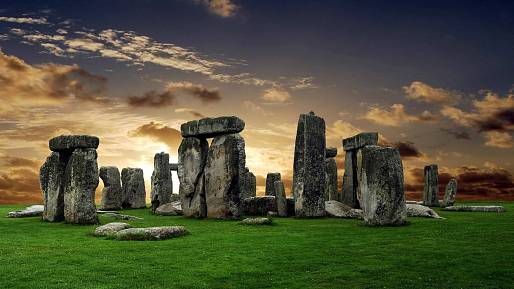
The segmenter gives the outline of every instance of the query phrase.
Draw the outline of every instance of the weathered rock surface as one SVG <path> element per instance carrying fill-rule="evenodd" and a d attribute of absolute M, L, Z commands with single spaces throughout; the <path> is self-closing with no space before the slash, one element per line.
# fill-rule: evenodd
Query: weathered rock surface
<path fill-rule="evenodd" d="M 117 232 L 115 236 L 117 240 L 137 240 L 141 241 L 148 240 L 163 240 L 183 236 L 187 234 L 185 227 L 181 226 L 163 226 L 161 227 L 135 228 L 131 228 L 123 230 Z"/>
<path fill-rule="evenodd" d="M 337 174 L 337 166 L 335 158 L 328 158 L 326 159 L 325 160 L 325 191 L 324 193 L 325 201 L 332 200 L 336 201 L 338 198 L 337 181 L 338 183 Z"/>
<path fill-rule="evenodd" d="M 406 199 L 406 204 L 416 204 L 421 205 L 424 203 L 421 201 L 407 200 Z"/>
<path fill-rule="evenodd" d="M 374 132 L 363 132 L 349 138 L 343 139 L 343 147 L 345 151 L 354 150 L 361 148 L 368 145 L 377 145 L 378 143 L 378 133 Z"/>
<path fill-rule="evenodd" d="M 317 116 L 312 111 L 308 114 L 301 114 L 299 118 L 295 144 L 293 184 L 293 191 L 295 202 L 295 215 L 298 217 L 319 217 L 325 215 L 325 201 L 324 197 L 325 177 L 325 148 L 326 144 L 325 135 L 325 122 L 323 118 Z"/>
<path fill-rule="evenodd" d="M 97 227 L 94 232 L 93 235 L 97 237 L 108 237 L 113 236 L 118 232 L 125 229 L 131 228 L 131 225 L 127 224 L 128 223 L 116 222 L 113 222 Z"/>
<path fill-rule="evenodd" d="M 240 177 L 245 171 L 245 146 L 244 139 L 238 134 L 228 134 L 226 135 L 218 136 L 214 138 L 209 149 L 207 160 L 205 167 L 205 191 L 207 207 L 207 217 L 212 218 L 219 218 L 226 219 L 239 218 L 242 212 L 241 209 L 240 190 L 241 186 L 240 181 Z"/>
<path fill-rule="evenodd" d="M 155 210 L 155 214 L 158 215 L 167 216 L 171 216 L 182 215 L 183 213 L 180 202 L 172 202 L 174 203 L 170 203 L 164 204 L 160 206 Z"/>
<path fill-rule="evenodd" d="M 52 152 L 40 169 L 40 188 L 43 193 L 44 207 L 43 220 L 51 222 L 56 222 L 64 220 L 64 185 L 65 169 L 68 155 L 64 153 Z"/>
<path fill-rule="evenodd" d="M 424 206 L 439 207 L 438 194 L 439 189 L 438 176 L 438 167 L 435 163 L 424 167 L 424 182 L 423 201 Z"/>
<path fill-rule="evenodd" d="M 404 194 L 403 168 L 399 152 L 397 148 L 375 146 L 369 145 L 360 149 L 357 154 L 358 180 L 358 198 L 363 210 L 364 222 L 369 225 L 402 225 L 406 223 L 407 215 Z"/>
<path fill-rule="evenodd" d="M 277 181 L 281 181 L 281 174 L 279 173 L 268 173 L 266 179 L 265 195 L 268 196 L 276 196 L 275 187 L 274 183 Z"/>
<path fill-rule="evenodd" d="M 123 201 L 120 173 L 117 167 L 113 166 L 105 166 L 100 168 L 99 175 L 103 182 L 104 186 L 102 193 L 101 210 L 120 210 L 122 207 L 122 199 Z"/>
<path fill-rule="evenodd" d="M 327 215 L 331 217 L 346 218 L 359 219 L 363 219 L 363 211 L 360 209 L 355 209 L 347 205 L 337 201 L 331 200 L 325 202 L 325 207 Z"/>
<path fill-rule="evenodd" d="M 268 218 L 262 217 L 260 218 L 246 218 L 240 222 L 240 224 L 245 225 L 270 225 L 272 224 L 272 220 Z"/>
<path fill-rule="evenodd" d="M 123 196 L 122 207 L 127 209 L 132 208 L 142 208 L 146 207 L 146 193 L 143 174 L 143 170 L 140 168 L 124 168 L 121 173 L 122 187 Z"/>
<path fill-rule="evenodd" d="M 256 196 L 256 179 L 255 175 L 251 172 L 250 172 L 248 168 L 245 168 L 245 172 L 241 175 L 241 181 L 240 179 L 241 185 L 241 199 L 244 200 L 245 198 L 254 197 Z"/>
<path fill-rule="evenodd" d="M 328 147 L 327 149 L 326 147 L 325 154 L 325 158 L 333 158 L 337 156 L 337 148 L 333 147 Z"/>
<path fill-rule="evenodd" d="M 151 202 L 152 206 L 150 210 L 155 211 L 160 205 L 168 203 L 171 201 L 170 199 L 173 192 L 172 177 L 169 160 L 169 154 L 163 152 L 155 154 L 154 159 L 154 170 L 151 177 Z"/>
<path fill-rule="evenodd" d="M 170 170 L 173 171 L 178 171 L 178 163 L 170 163 Z"/>
<path fill-rule="evenodd" d="M 108 213 L 104 213 L 105 216 L 115 218 L 113 219 L 122 220 L 140 220 L 144 219 L 139 217 L 123 214 L 117 213 L 113 213 L 109 212 Z"/>
<path fill-rule="evenodd" d="M 243 120 L 237 117 L 233 116 L 224 116 L 226 117 L 210 118 L 205 118 L 188 122 L 181 125 L 181 133 L 183 137 L 195 137 L 208 138 L 215 137 L 220 135 L 229 134 L 233 134 L 241 132 L 244 128 L 245 124 Z"/>
<path fill-rule="evenodd" d="M 193 137 L 183 138 L 178 150 L 178 177 L 180 181 L 179 193 L 184 216 L 189 217 L 203 218 L 207 216 L 206 200 L 204 186 L 204 169 L 207 161 L 208 149 L 208 145 L 207 140 Z"/>
<path fill-rule="evenodd" d="M 434 211 L 434 210 L 428 207 L 422 205 L 416 204 L 406 204 L 407 216 L 410 217 L 425 217 L 430 218 L 445 219 L 441 217 Z"/>
<path fill-rule="evenodd" d="M 20 218 L 38 216 L 42 215 L 44 210 L 44 205 L 34 205 L 30 206 L 25 208 L 25 209 L 17 211 L 8 212 L 7 217 L 10 218 Z"/>
<path fill-rule="evenodd" d="M 448 211 L 472 212 L 496 212 L 500 213 L 502 212 L 506 212 L 506 209 L 502 206 L 448 206 L 450 207 L 443 208 L 443 210 Z"/>
<path fill-rule="evenodd" d="M 443 207 L 453 206 L 454 205 L 457 192 L 457 180 L 454 178 L 450 179 L 450 180 L 446 186 L 445 190 L 445 194 L 443 199 L 442 206 Z"/>
<path fill-rule="evenodd" d="M 99 182 L 99 177 L 97 161 L 97 154 L 96 149 L 88 148 L 79 148 L 74 150 L 66 166 L 64 194 L 64 216 L 66 222 L 76 224 L 94 224 L 98 223 L 98 219 L 96 211 L 95 200 L 95 190 Z"/>
<path fill-rule="evenodd" d="M 247 215 L 258 216 L 266 216 L 268 211 L 277 211 L 277 204 L 275 196 L 262 196 L 258 197 L 245 198 L 242 205 L 243 209 L 243 214 Z"/>
<path fill-rule="evenodd" d="M 282 181 L 275 181 L 274 186 L 275 196 L 277 211 L 278 216 L 283 217 L 287 217 L 288 210 L 287 206 L 287 202 L 284 185 Z"/>
<path fill-rule="evenodd" d="M 350 150 L 345 152 L 345 169 L 343 177 L 343 181 L 342 198 L 341 202 L 353 208 L 361 208 L 357 197 L 357 188 L 358 184 L 357 175 L 357 155 L 356 151 Z"/>
<path fill-rule="evenodd" d="M 84 135 L 62 135 L 57 137 L 52 138 L 49 142 L 49 146 L 50 150 L 58 152 L 61 151 L 71 151 L 77 148 L 81 148 L 85 149 L 89 148 L 96 149 L 99 144 L 99 138 L 94 136 Z"/>

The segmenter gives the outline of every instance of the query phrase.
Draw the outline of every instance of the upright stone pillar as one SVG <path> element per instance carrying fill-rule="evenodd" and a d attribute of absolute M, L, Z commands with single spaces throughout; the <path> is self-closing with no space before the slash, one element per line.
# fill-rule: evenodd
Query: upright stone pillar
<path fill-rule="evenodd" d="M 127 209 L 146 208 L 146 192 L 144 180 L 143 171 L 141 168 L 124 168 L 121 173 L 122 186 L 123 198 L 122 207 Z"/>
<path fill-rule="evenodd" d="M 64 175 L 66 163 L 61 158 L 60 153 L 56 152 L 52 152 L 40 169 L 40 186 L 43 193 L 44 205 L 44 211 L 42 216 L 43 220 L 50 222 L 56 222 L 64 220 Z"/>
<path fill-rule="evenodd" d="M 102 210 L 120 210 L 122 207 L 122 202 L 123 200 L 120 173 L 117 167 L 113 166 L 105 166 L 100 168 L 99 175 L 105 185 L 102 191 L 102 197 L 101 206 Z"/>
<path fill-rule="evenodd" d="M 349 138 L 343 139 L 343 147 L 345 151 L 345 171 L 343 177 L 342 202 L 347 205 L 353 208 L 361 208 L 357 196 L 358 179 L 357 174 L 357 154 L 360 149 L 368 145 L 378 145 L 378 133 L 372 132 L 361 133 Z"/>
<path fill-rule="evenodd" d="M 242 174 L 241 179 L 241 200 L 242 202 L 245 198 L 256 197 L 256 179 L 255 175 L 251 172 L 250 172 L 248 168 L 245 168 L 245 172 Z"/>
<path fill-rule="evenodd" d="M 169 160 L 169 154 L 162 152 L 154 155 L 154 170 L 151 177 L 151 205 L 152 203 L 151 209 L 153 213 L 160 205 L 172 202 L 171 201 L 171 196 L 173 192 L 172 179 L 171 170 Z"/>
<path fill-rule="evenodd" d="M 179 192 L 183 213 L 185 217 L 190 217 L 203 218 L 207 216 L 207 211 L 204 184 L 204 168 L 207 160 L 208 150 L 208 143 L 205 138 L 187 137 L 183 138 L 178 150 L 178 175 L 180 182 Z"/>
<path fill-rule="evenodd" d="M 326 157 L 325 162 L 325 201 L 332 200 L 338 200 L 337 177 L 337 166 L 335 158 L 337 154 L 337 148 L 327 148 L 325 156 Z"/>
<path fill-rule="evenodd" d="M 275 198 L 277 205 L 277 210 L 278 216 L 283 217 L 287 217 L 287 201 L 283 182 L 281 181 L 276 181 L 274 182 L 274 186 L 275 194 L 276 192 Z"/>
<path fill-rule="evenodd" d="M 452 206 L 454 205 L 457 192 L 457 181 L 455 178 L 451 178 L 447 185 L 446 184 L 445 193 L 442 206 L 445 207 Z"/>
<path fill-rule="evenodd" d="M 426 206 L 435 207 L 439 207 L 438 194 L 439 189 L 438 176 L 438 167 L 435 163 L 424 167 L 424 183 L 423 200 L 423 204 Z"/>
<path fill-rule="evenodd" d="M 299 217 L 319 217 L 325 215 L 325 201 L 324 197 L 325 185 L 325 123 L 323 118 L 316 116 L 312 111 L 308 114 L 301 114 L 298 123 L 295 146 L 293 184 L 293 193 L 295 201 L 295 215 Z"/>
<path fill-rule="evenodd" d="M 277 181 L 281 181 L 281 174 L 279 173 L 268 173 L 266 179 L 265 195 L 268 196 L 276 196 L 276 193 L 274 183 Z"/>
<path fill-rule="evenodd" d="M 357 156 L 358 176 L 358 198 L 362 207 L 365 223 L 369 225 L 402 225 L 406 223 L 407 216 L 403 186 L 403 168 L 399 152 L 397 148 L 374 146 L 366 146 L 358 151 Z"/>

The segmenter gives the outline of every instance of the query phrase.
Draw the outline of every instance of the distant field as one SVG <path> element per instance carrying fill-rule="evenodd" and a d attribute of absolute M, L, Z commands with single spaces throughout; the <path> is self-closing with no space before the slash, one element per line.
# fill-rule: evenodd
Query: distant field
<path fill-rule="evenodd" d="M 504 205 L 508 213 L 481 213 L 439 212 L 446 220 L 409 218 L 410 225 L 403 227 L 385 227 L 375 228 L 362 226 L 362 221 L 341 219 L 274 219 L 275 226 L 245 227 L 234 221 L 195 220 L 178 217 L 163 217 L 150 215 L 147 209 L 123 211 L 128 214 L 139 216 L 145 220 L 128 222 L 135 226 L 184 225 L 192 233 L 185 237 L 163 241 L 118 241 L 95 238 L 88 235 L 96 227 L 45 223 L 38 218 L 12 219 L 4 218 L 5 214 L 23 206 L 0 206 L 0 288 L 260 288 L 514 288 L 514 202 L 486 202 Z M 106 223 L 114 220 L 101 216 L 101 222 Z"/>

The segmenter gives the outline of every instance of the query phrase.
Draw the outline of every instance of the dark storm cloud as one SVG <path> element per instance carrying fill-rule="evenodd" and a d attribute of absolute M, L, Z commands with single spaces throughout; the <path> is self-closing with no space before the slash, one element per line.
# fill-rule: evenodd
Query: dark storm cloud
<path fill-rule="evenodd" d="M 470 140 L 471 138 L 468 132 L 464 131 L 455 130 L 450 128 L 440 128 L 441 131 L 448 133 L 448 134 L 453 136 L 457 139 L 461 139 Z"/>
<path fill-rule="evenodd" d="M 160 93 L 152 90 L 152 91 L 147 92 L 141 96 L 130 96 L 128 99 L 128 105 L 135 107 L 150 107 L 157 108 L 165 106 L 171 106 L 175 104 L 176 97 L 172 91 L 168 90 Z"/>
<path fill-rule="evenodd" d="M 400 141 L 400 142 L 393 143 L 393 146 L 398 148 L 399 150 L 400 156 L 404 158 L 415 158 L 422 157 L 423 155 L 415 145 L 413 142 L 406 141 L 404 142 Z"/>
<path fill-rule="evenodd" d="M 478 125 L 480 131 L 507 131 L 514 126 L 514 107 L 513 108 L 501 110 L 495 113 L 492 117 L 476 120 L 476 124 Z"/>

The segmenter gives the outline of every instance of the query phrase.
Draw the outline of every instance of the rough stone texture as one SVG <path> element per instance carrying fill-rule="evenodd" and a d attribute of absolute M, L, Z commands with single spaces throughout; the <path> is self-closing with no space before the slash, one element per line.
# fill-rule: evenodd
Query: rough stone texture
<path fill-rule="evenodd" d="M 337 167 L 336 160 L 333 158 L 329 158 L 325 159 L 325 191 L 324 193 L 325 201 L 332 200 L 337 200 L 338 196 L 337 183 L 338 182 L 337 175 Z"/>
<path fill-rule="evenodd" d="M 113 219 L 124 220 L 141 220 L 144 219 L 139 217 L 128 215 L 122 214 L 114 212 L 115 213 L 110 212 L 108 213 L 104 213 L 105 216 L 115 218 Z"/>
<path fill-rule="evenodd" d="M 245 172 L 241 175 L 241 181 L 240 179 L 241 185 L 241 200 L 244 200 L 245 198 L 254 197 L 256 196 L 256 179 L 255 175 L 251 172 L 250 172 L 248 168 L 245 168 Z"/>
<path fill-rule="evenodd" d="M 30 206 L 25 208 L 25 209 L 17 211 L 8 212 L 7 217 L 10 218 L 20 218 L 38 216 L 42 215 L 44 210 L 44 205 L 34 205 Z"/>
<path fill-rule="evenodd" d="M 151 208 L 152 212 L 156 210 L 160 205 L 168 203 L 171 201 L 170 199 L 173 192 L 172 177 L 169 160 L 169 154 L 163 152 L 155 154 L 154 159 L 154 170 L 151 177 Z"/>
<path fill-rule="evenodd" d="M 454 178 L 450 179 L 450 180 L 446 186 L 445 190 L 445 194 L 443 199 L 442 206 L 443 207 L 453 206 L 454 205 L 457 192 L 457 180 Z"/>
<path fill-rule="evenodd" d="M 325 201 L 324 197 L 325 177 L 325 148 L 326 144 L 325 135 L 325 122 L 323 118 L 317 116 L 312 111 L 308 114 L 301 114 L 299 118 L 295 144 L 293 184 L 293 193 L 295 201 L 295 215 L 298 217 L 319 217 L 325 215 Z"/>
<path fill-rule="evenodd" d="M 181 133 L 183 137 L 197 137 L 208 138 L 215 137 L 220 135 L 229 134 L 233 134 L 241 132 L 244 128 L 245 124 L 243 120 L 237 117 L 233 116 L 224 116 L 226 117 L 210 118 L 205 118 L 188 122 L 181 125 Z"/>
<path fill-rule="evenodd" d="M 89 148 L 96 149 L 99 144 L 99 138 L 94 136 L 82 135 L 62 135 L 57 137 L 52 138 L 49 142 L 49 146 L 50 150 L 58 152 L 61 151 L 71 151 L 77 148 Z"/>
<path fill-rule="evenodd" d="M 121 222 L 113 222 L 97 227 L 94 232 L 93 235 L 97 237 L 108 237 L 113 236 L 118 232 L 125 229 L 131 228 L 131 225 Z"/>
<path fill-rule="evenodd" d="M 96 211 L 95 200 L 95 191 L 99 182 L 99 178 L 97 160 L 97 153 L 95 149 L 84 149 L 80 148 L 74 150 L 66 166 L 64 193 L 64 216 L 66 222 L 74 224 L 94 224 L 98 223 L 98 219 Z"/>
<path fill-rule="evenodd" d="M 258 197 L 254 197 L 246 198 L 242 201 L 243 215 L 262 216 L 266 216 L 268 211 L 277 211 L 277 204 L 275 196 L 262 196 Z"/>
<path fill-rule="evenodd" d="M 245 225 L 270 225 L 272 224 L 272 220 L 268 218 L 260 217 L 262 218 L 247 218 L 241 221 L 240 224 Z"/>
<path fill-rule="evenodd" d="M 179 193 L 184 216 L 202 218 L 207 216 L 207 211 L 204 186 L 204 168 L 207 160 L 208 150 L 208 145 L 207 140 L 193 137 L 183 138 L 178 150 L 178 177 L 180 181 Z"/>
<path fill-rule="evenodd" d="M 183 236 L 188 233 L 183 226 L 164 226 L 160 227 L 136 228 L 131 228 L 123 230 L 117 232 L 115 236 L 117 240 L 136 240 L 140 241 L 149 240 L 163 240 Z"/>
<path fill-rule="evenodd" d="M 363 210 L 364 220 L 367 225 L 404 225 L 407 217 L 404 193 L 403 168 L 399 152 L 397 148 L 374 146 L 365 146 L 358 151 L 357 156 L 358 178 L 358 198 Z"/>
<path fill-rule="evenodd" d="M 500 213 L 502 212 L 506 212 L 505 208 L 501 206 L 450 206 L 445 208 L 442 210 L 449 211 L 453 211 L 472 212 L 496 212 Z"/>
<path fill-rule="evenodd" d="M 268 173 L 266 178 L 265 195 L 268 196 L 276 196 L 275 187 L 274 183 L 277 181 L 281 181 L 281 174 L 279 173 Z"/>
<path fill-rule="evenodd" d="M 123 168 L 121 175 L 123 196 L 122 207 L 127 209 L 132 208 L 142 208 L 146 207 L 146 193 L 143 174 L 143 170 L 140 168 Z"/>
<path fill-rule="evenodd" d="M 212 218 L 220 218 L 224 219 L 231 218 L 239 219 L 241 212 L 240 187 L 241 189 L 240 177 L 245 171 L 245 146 L 244 139 L 238 134 L 228 134 L 214 138 L 209 149 L 205 171 L 205 191 L 207 207 L 207 217 Z"/>
<path fill-rule="evenodd" d="M 170 170 L 173 171 L 178 171 L 178 163 L 170 163 Z"/>
<path fill-rule="evenodd" d="M 277 211 L 278 216 L 283 217 L 287 217 L 287 201 L 283 182 L 281 181 L 275 181 L 274 186 L 275 196 Z"/>
<path fill-rule="evenodd" d="M 325 202 L 325 207 L 327 215 L 331 217 L 346 218 L 359 219 L 363 219 L 363 211 L 360 209 L 355 209 L 347 205 L 337 201 L 331 200 Z"/>
<path fill-rule="evenodd" d="M 157 215 L 168 216 L 182 215 L 183 213 L 182 209 L 181 208 L 180 202 L 172 202 L 174 203 L 170 203 L 164 204 L 160 206 L 155 210 L 155 214 Z"/>
<path fill-rule="evenodd" d="M 120 210 L 122 207 L 122 202 L 123 200 L 120 173 L 117 167 L 113 166 L 105 166 L 100 168 L 99 175 L 103 182 L 104 186 L 102 193 L 101 210 Z"/>
<path fill-rule="evenodd" d="M 354 150 L 361 148 L 368 145 L 377 145 L 378 143 L 378 133 L 374 132 L 364 132 L 349 138 L 343 139 L 343 147 L 345 151 Z"/>
<path fill-rule="evenodd" d="M 441 219 L 445 219 L 441 217 L 434 211 L 434 210 L 428 207 L 422 205 L 416 204 L 406 204 L 407 216 L 410 217 L 423 217 Z"/>
<path fill-rule="evenodd" d="M 40 187 L 43 194 L 44 205 L 43 220 L 51 222 L 56 222 L 64 220 L 64 179 L 66 163 L 69 156 L 65 153 L 52 152 L 40 169 Z"/>
<path fill-rule="evenodd" d="M 423 205 L 433 207 L 439 207 L 438 194 L 439 187 L 438 178 L 438 167 L 435 163 L 424 167 L 424 182 L 423 201 Z"/>
<path fill-rule="evenodd" d="M 333 147 L 328 147 L 327 149 L 326 147 L 325 153 L 325 157 L 328 158 L 333 158 L 337 156 L 337 148 Z"/>
<path fill-rule="evenodd" d="M 406 204 L 417 204 L 421 205 L 424 203 L 421 201 L 407 200 L 406 199 Z"/>
<path fill-rule="evenodd" d="M 358 182 L 357 177 L 357 166 L 356 168 L 357 156 L 356 151 L 349 150 L 351 151 L 346 151 L 345 156 L 345 169 L 343 177 L 343 182 L 342 197 L 341 202 L 353 208 L 361 208 L 357 197 L 357 186 Z"/>

